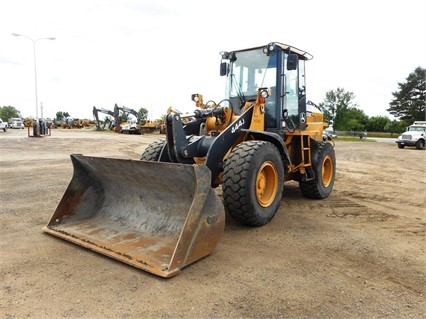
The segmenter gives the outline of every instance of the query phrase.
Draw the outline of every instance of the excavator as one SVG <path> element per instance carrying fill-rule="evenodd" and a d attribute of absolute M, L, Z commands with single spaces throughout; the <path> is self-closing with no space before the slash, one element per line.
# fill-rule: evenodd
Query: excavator
<path fill-rule="evenodd" d="M 132 114 L 135 118 L 136 116 L 136 121 L 134 122 L 130 122 L 123 126 L 121 130 L 121 133 L 128 134 L 143 134 L 142 130 L 141 129 L 141 115 L 136 111 L 130 108 L 123 106 L 122 107 L 118 107 L 118 109 L 125 113 Z"/>
<path fill-rule="evenodd" d="M 104 121 L 104 126 L 101 128 L 99 117 L 98 113 L 100 112 L 112 116 L 114 119 L 114 123 L 110 123 L 111 128 L 113 128 L 117 133 L 117 130 L 120 131 L 120 121 L 119 108 L 117 104 L 115 104 L 114 108 L 114 112 L 107 109 L 101 108 L 97 108 L 93 105 L 93 115 L 95 120 L 96 128 L 99 131 L 104 129 L 106 124 L 109 121 Z"/>
<path fill-rule="evenodd" d="M 128 134 L 137 134 L 152 133 L 157 130 L 161 131 L 161 120 L 156 120 L 154 121 L 143 119 L 140 114 L 136 111 L 130 108 L 122 106 L 117 108 L 124 113 L 132 114 L 137 119 L 134 121 L 129 121 L 126 125 L 122 126 L 121 133 Z"/>
<path fill-rule="evenodd" d="M 298 183 L 302 195 L 308 200 L 325 199 L 332 193 L 336 172 L 336 158 L 333 144 L 322 140 L 323 129 L 328 126 L 321 112 L 307 102 L 305 74 L 306 62 L 314 57 L 305 51 L 283 43 L 273 42 L 261 46 L 239 50 L 221 52 L 220 73 L 227 80 L 225 97 L 217 102 L 212 99 L 205 103 L 202 94 L 192 94 L 191 98 L 195 105 L 193 113 L 186 115 L 171 111 L 165 118 L 166 135 L 147 146 L 139 159 L 121 159 L 70 154 L 75 174 L 47 225 L 43 228 L 45 232 L 161 277 L 168 278 L 178 275 L 187 266 L 211 254 L 216 248 L 224 231 L 225 215 L 248 227 L 260 227 L 272 221 L 285 194 L 284 185 L 288 180 Z"/>

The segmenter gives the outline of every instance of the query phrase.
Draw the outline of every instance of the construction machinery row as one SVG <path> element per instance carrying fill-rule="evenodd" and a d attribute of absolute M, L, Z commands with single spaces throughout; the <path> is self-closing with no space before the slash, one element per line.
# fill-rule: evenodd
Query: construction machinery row
<path fill-rule="evenodd" d="M 99 108 L 93 107 L 93 114 L 95 121 L 97 130 L 102 130 L 106 129 L 113 130 L 116 132 L 126 134 L 137 134 L 152 133 L 156 131 L 160 131 L 161 126 L 164 122 L 161 120 L 154 120 L 156 121 L 147 120 L 141 117 L 140 113 L 139 113 L 133 109 L 123 106 L 118 106 L 116 103 L 113 111 L 103 108 Z M 99 113 L 103 113 L 109 115 L 103 120 L 105 121 L 100 121 L 99 117 Z M 124 115 L 126 115 L 127 120 L 123 122 Z M 129 118 L 128 116 L 130 114 L 135 118 Z"/>
<path fill-rule="evenodd" d="M 226 96 L 217 102 L 212 100 L 204 103 L 202 94 L 193 94 L 191 98 L 196 104 L 194 112 L 188 116 L 170 111 L 165 120 L 166 135 L 146 147 L 140 159 L 122 159 L 85 156 L 81 154 L 70 154 L 75 174 L 44 231 L 48 233 L 162 277 L 171 277 L 179 274 L 182 268 L 210 254 L 216 247 L 224 231 L 225 214 L 244 225 L 254 228 L 269 223 L 276 215 L 285 191 L 284 185 L 288 180 L 297 182 L 304 197 L 311 199 L 326 199 L 332 191 L 336 174 L 336 162 L 333 144 L 323 140 L 323 130 L 327 125 L 321 112 L 307 103 L 305 72 L 306 62 L 312 58 L 309 53 L 286 44 L 271 42 L 266 45 L 242 50 L 221 52 L 220 75 L 227 78 Z M 222 190 L 222 200 L 215 190 L 219 185 Z"/>

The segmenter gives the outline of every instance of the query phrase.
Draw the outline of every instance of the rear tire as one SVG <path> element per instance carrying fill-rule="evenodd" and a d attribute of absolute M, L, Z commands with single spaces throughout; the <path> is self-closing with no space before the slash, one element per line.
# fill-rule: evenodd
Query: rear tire
<path fill-rule="evenodd" d="M 161 153 L 166 142 L 165 140 L 157 140 L 148 145 L 142 154 L 140 160 L 151 161 L 159 161 Z"/>
<path fill-rule="evenodd" d="M 235 147 L 226 161 L 224 168 L 224 174 L 222 187 L 223 191 L 224 205 L 228 213 L 232 218 L 241 223 L 250 226 L 261 226 L 266 224 L 272 220 L 278 209 L 282 197 L 284 178 L 284 170 L 282 158 L 277 148 L 271 143 L 263 141 L 247 141 L 241 143 Z"/>
<path fill-rule="evenodd" d="M 329 196 L 333 188 L 336 172 L 336 162 L 334 148 L 330 143 L 319 142 L 317 151 L 313 155 L 312 164 L 315 175 L 315 178 L 311 180 L 299 183 L 302 194 L 306 197 L 316 199 L 323 199 Z"/>

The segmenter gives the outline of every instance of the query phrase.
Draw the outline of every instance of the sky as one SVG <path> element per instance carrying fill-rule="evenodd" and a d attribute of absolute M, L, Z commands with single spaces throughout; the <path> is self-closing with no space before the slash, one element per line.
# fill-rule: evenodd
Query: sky
<path fill-rule="evenodd" d="M 408 75 L 418 67 L 426 68 L 426 0 L 387 1 L 365 0 L 320 0 L 290 1 L 286 0 L 240 1 L 225 0 L 205 1 L 183 0 L 0 0 L 0 106 L 14 106 L 25 117 L 43 116 L 53 118 L 58 111 L 68 112 L 71 117 L 93 119 L 93 107 L 113 110 L 115 104 L 138 110 L 142 107 L 148 109 L 148 119 L 160 118 L 170 106 L 183 112 L 191 112 L 195 107 L 190 98 L 193 93 L 203 94 L 204 99 L 218 102 L 224 98 L 225 90 L 224 78 L 219 76 L 220 52 L 262 46 L 274 41 L 291 45 L 308 52 L 315 57 L 306 64 L 307 98 L 317 104 L 324 101 L 326 92 L 340 88 L 355 95 L 354 103 L 369 116 L 392 116 L 386 111 L 400 82 L 405 82 Z M 34 45 L 36 49 L 36 82 L 34 68 Z"/>

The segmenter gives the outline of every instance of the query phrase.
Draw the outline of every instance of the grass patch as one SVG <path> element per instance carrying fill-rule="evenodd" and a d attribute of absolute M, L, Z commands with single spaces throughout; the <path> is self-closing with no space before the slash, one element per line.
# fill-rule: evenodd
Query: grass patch
<path fill-rule="evenodd" d="M 402 133 L 397 133 L 379 132 L 368 132 L 368 137 L 388 138 L 396 139 Z"/>
<path fill-rule="evenodd" d="M 333 139 L 334 141 L 351 142 L 359 142 L 363 143 L 376 142 L 376 140 L 367 138 L 364 138 L 360 139 L 359 137 L 355 136 L 338 136 L 337 138 Z"/>

